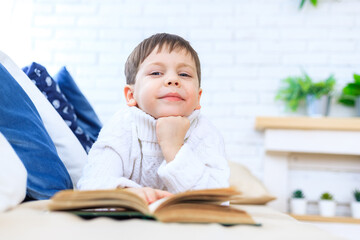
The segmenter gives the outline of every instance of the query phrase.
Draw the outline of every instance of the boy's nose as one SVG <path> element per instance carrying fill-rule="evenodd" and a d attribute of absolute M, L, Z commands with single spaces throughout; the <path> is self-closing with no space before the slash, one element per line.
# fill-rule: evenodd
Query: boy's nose
<path fill-rule="evenodd" d="M 175 78 L 170 78 L 166 80 L 165 83 L 167 86 L 173 86 L 180 87 L 180 83 L 179 79 Z"/>

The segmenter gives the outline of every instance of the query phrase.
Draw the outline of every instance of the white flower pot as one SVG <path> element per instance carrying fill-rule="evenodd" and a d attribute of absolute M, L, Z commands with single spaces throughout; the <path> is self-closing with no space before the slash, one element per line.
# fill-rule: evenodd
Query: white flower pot
<path fill-rule="evenodd" d="M 355 202 L 355 201 L 351 203 L 351 207 L 352 215 L 353 218 L 360 218 L 360 202 Z"/>
<path fill-rule="evenodd" d="M 328 116 L 330 108 L 330 105 L 331 97 L 327 95 L 321 96 L 319 99 L 317 98 L 313 95 L 307 95 L 306 97 L 307 113 L 309 117 L 321 117 Z"/>
<path fill-rule="evenodd" d="M 290 202 L 291 212 L 292 214 L 299 215 L 305 215 L 306 213 L 307 203 L 306 199 L 302 198 L 292 198 Z"/>
<path fill-rule="evenodd" d="M 358 97 L 355 99 L 355 103 L 356 115 L 358 118 L 360 115 L 360 97 Z"/>
<path fill-rule="evenodd" d="M 336 205 L 335 201 L 329 200 L 321 200 L 320 199 L 319 204 L 320 215 L 326 217 L 331 217 L 335 216 L 335 211 Z"/>

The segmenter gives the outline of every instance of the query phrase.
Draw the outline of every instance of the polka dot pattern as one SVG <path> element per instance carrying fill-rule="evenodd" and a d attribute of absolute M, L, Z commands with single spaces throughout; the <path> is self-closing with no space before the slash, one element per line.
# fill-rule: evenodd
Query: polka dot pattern
<path fill-rule="evenodd" d="M 77 124 L 77 117 L 75 113 L 74 108 L 67 100 L 65 96 L 62 93 L 58 85 L 48 73 L 46 69 L 41 65 L 34 62 L 28 67 L 23 68 L 23 70 L 37 87 L 43 94 L 61 116 L 65 122 L 76 136 L 82 145 L 84 149 L 88 152 L 92 146 L 93 142 L 89 137 L 87 133 Z"/>

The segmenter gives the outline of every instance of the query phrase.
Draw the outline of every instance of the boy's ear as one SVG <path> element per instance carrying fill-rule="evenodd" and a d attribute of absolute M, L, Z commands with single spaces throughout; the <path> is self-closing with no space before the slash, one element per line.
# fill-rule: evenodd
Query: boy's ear
<path fill-rule="evenodd" d="M 199 89 L 198 104 L 198 106 L 194 109 L 196 110 L 200 110 L 201 109 L 200 100 L 202 94 L 202 90 L 200 87 Z"/>
<path fill-rule="evenodd" d="M 131 107 L 134 106 L 138 105 L 137 104 L 136 99 L 135 101 L 134 95 L 133 86 L 129 85 L 126 85 L 124 88 L 124 93 L 127 105 Z"/>

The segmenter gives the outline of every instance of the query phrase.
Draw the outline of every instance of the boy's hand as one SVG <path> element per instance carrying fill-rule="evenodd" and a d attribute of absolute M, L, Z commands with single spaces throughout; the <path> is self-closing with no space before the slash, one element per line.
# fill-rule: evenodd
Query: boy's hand
<path fill-rule="evenodd" d="M 185 117 L 177 116 L 175 117 L 172 116 L 168 117 L 158 118 L 156 125 L 156 129 L 157 139 L 160 146 L 165 159 L 168 162 L 172 161 L 184 143 L 184 139 L 187 132 L 190 126 L 190 121 Z"/>
<path fill-rule="evenodd" d="M 165 197 L 172 196 L 173 194 L 166 191 L 158 190 L 160 189 L 155 189 L 148 187 L 145 187 L 141 188 L 126 188 L 126 190 L 136 194 L 142 198 L 149 204 L 150 204 L 160 199 Z"/>

